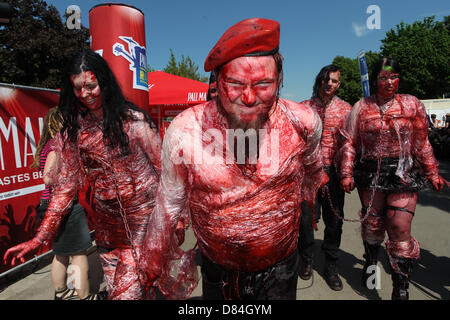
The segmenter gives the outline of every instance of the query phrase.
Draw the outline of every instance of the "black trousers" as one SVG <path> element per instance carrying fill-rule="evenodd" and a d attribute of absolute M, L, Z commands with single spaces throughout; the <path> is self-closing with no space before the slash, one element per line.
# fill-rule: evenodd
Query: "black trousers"
<path fill-rule="evenodd" d="M 203 298 L 205 300 L 295 300 L 297 284 L 299 264 L 299 257 L 298 252 L 296 249 L 294 253 L 284 260 L 265 270 L 258 272 L 244 272 L 227 270 L 221 266 L 213 262 L 202 254 L 202 267 L 201 265 Z"/>
<path fill-rule="evenodd" d="M 324 194 L 319 190 L 317 196 L 316 203 L 314 211 L 317 222 L 320 216 L 322 216 L 325 226 L 323 243 L 321 247 L 328 262 L 336 262 L 339 257 L 339 251 L 341 240 L 342 229 L 343 221 L 335 215 L 329 201 L 328 194 Z M 298 249 L 302 259 L 312 259 L 314 254 L 314 232 L 312 224 L 312 214 L 308 204 L 304 201 L 301 206 L 302 211 L 300 223 Z M 339 179 L 334 167 L 326 167 L 325 169 L 330 179 L 327 185 L 329 190 L 331 202 L 335 210 L 341 218 L 345 215 L 343 213 L 345 193 L 340 187 Z"/>

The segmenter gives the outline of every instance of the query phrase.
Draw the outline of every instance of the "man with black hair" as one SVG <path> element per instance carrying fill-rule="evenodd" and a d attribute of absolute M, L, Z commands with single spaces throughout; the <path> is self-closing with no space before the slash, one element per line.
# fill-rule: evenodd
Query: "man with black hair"
<path fill-rule="evenodd" d="M 317 200 L 313 215 L 309 206 L 304 203 L 302 205 L 302 215 L 300 224 L 299 247 L 301 259 L 300 277 L 305 280 L 311 279 L 312 274 L 314 235 L 313 226 L 316 222 L 312 218 L 318 218 L 321 211 L 325 227 L 322 249 L 325 255 L 324 277 L 330 288 L 337 291 L 342 290 L 342 282 L 338 275 L 336 263 L 338 259 L 339 249 L 341 240 L 344 199 L 345 194 L 339 185 L 338 165 L 339 149 L 342 139 L 340 132 L 352 108 L 352 106 L 335 95 L 340 85 L 340 69 L 334 65 L 329 65 L 322 68 L 315 80 L 312 98 L 301 103 L 309 106 L 316 110 L 321 117 L 323 130 L 321 140 L 321 151 L 324 168 L 330 179 L 326 186 L 319 191 Z"/>

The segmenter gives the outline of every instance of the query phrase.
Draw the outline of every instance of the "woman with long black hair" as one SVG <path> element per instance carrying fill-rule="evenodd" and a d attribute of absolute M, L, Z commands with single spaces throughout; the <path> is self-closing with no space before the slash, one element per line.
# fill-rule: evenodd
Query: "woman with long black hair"
<path fill-rule="evenodd" d="M 64 71 L 59 105 L 64 121 L 60 134 L 55 137 L 54 149 L 59 157 L 58 167 L 48 171 L 54 182 L 54 191 L 45 217 L 35 237 L 31 240 L 8 250 L 5 255 L 5 261 L 12 260 L 13 266 L 18 260 L 23 262 L 26 254 L 33 252 L 43 243 L 55 238 L 59 226 L 77 194 L 78 188 L 87 180 L 93 189 L 95 232 L 95 238 L 104 272 L 109 299 L 143 299 L 145 290 L 137 264 L 148 221 L 154 205 L 156 191 L 159 179 L 161 163 L 161 140 L 156 130 L 152 128 L 150 118 L 143 110 L 126 100 L 107 62 L 95 52 L 88 50 L 76 55 Z"/>
<path fill-rule="evenodd" d="M 446 182 L 439 174 L 438 164 L 428 139 L 428 125 L 426 112 L 422 102 L 412 95 L 396 93 L 402 74 L 398 63 L 394 58 L 385 57 L 378 61 L 372 72 L 371 79 L 375 94 L 359 101 L 355 104 L 348 119 L 345 131 L 347 138 L 342 148 L 341 177 L 341 186 L 346 192 L 350 192 L 356 184 L 362 205 L 362 223 L 361 230 L 365 252 L 364 256 L 366 260 L 363 270 L 362 280 L 365 287 L 369 276 L 369 266 L 376 265 L 379 248 L 387 232 L 389 240 L 385 242 L 392 269 L 393 288 L 392 299 L 408 300 L 408 282 L 413 264 L 420 256 L 419 242 L 411 234 L 411 225 L 415 210 L 419 191 L 430 186 L 439 191 L 444 187 Z"/>

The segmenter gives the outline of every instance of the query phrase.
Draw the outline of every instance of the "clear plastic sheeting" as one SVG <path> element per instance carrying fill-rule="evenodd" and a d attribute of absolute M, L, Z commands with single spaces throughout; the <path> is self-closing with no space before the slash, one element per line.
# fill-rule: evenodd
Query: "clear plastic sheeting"
<path fill-rule="evenodd" d="M 53 239 L 56 235 L 63 217 L 68 211 L 78 191 L 78 187 L 87 180 L 92 187 L 94 193 L 95 229 L 96 244 L 108 248 L 128 248 L 132 245 L 141 246 L 149 218 L 155 203 L 155 198 L 160 172 L 160 163 L 161 141 L 157 133 L 144 118 L 142 114 L 132 110 L 130 120 L 124 121 L 124 130 L 129 138 L 129 155 L 122 155 L 118 147 L 114 149 L 105 146 L 100 122 L 88 114 L 85 118 L 80 115 L 78 121 L 79 125 L 77 141 L 72 143 L 68 138 L 65 142 L 59 133 L 55 138 L 53 148 L 59 158 L 58 164 L 49 171 L 54 183 L 53 195 L 46 214 L 38 232 L 37 236 L 41 241 Z M 132 236 L 132 240 L 127 233 L 127 227 Z M 123 216 L 127 217 L 125 222 Z"/>
<path fill-rule="evenodd" d="M 418 260 L 420 257 L 420 245 L 418 241 L 412 236 L 409 240 L 403 241 L 396 241 L 386 240 L 386 247 L 390 263 L 395 273 L 401 274 L 404 276 L 409 277 L 409 275 L 404 273 L 399 266 L 399 261 L 405 259 L 411 259 Z"/>
<path fill-rule="evenodd" d="M 169 299 L 187 298 L 196 286 L 198 278 L 193 249 L 185 252 L 179 248 L 174 230 L 182 217 L 186 227 L 191 224 L 200 250 L 210 260 L 229 270 L 252 272 L 264 270 L 289 256 L 296 249 L 300 214 L 300 204 L 304 199 L 312 203 L 317 191 L 325 179 L 320 154 L 321 121 L 317 113 L 303 105 L 280 99 L 277 107 L 272 110 L 269 119 L 259 131 L 258 157 L 256 162 L 239 163 L 230 157 L 230 144 L 233 140 L 222 116 L 218 111 L 214 101 L 199 105 L 185 111 L 174 119 L 165 136 L 162 154 L 162 174 L 155 207 L 144 244 L 142 266 L 151 280 L 156 279 L 154 283 Z"/>
<path fill-rule="evenodd" d="M 341 150 L 343 159 L 341 169 L 341 177 L 352 177 L 355 161 L 373 160 L 385 158 L 399 158 L 399 164 L 397 168 L 396 175 L 401 178 L 404 183 L 408 183 L 407 175 L 414 166 L 419 168 L 428 179 L 438 176 L 438 163 L 434 157 L 432 147 L 428 140 L 428 123 L 425 109 L 422 103 L 414 96 L 403 94 L 396 94 L 395 98 L 382 107 L 377 106 L 376 96 L 365 98 L 356 103 L 351 113 L 344 133 L 347 138 Z"/>
<path fill-rule="evenodd" d="M 380 244 L 384 241 L 385 237 L 386 228 L 385 223 L 385 217 L 382 215 L 377 215 L 372 211 L 369 213 L 364 213 L 362 210 L 360 213 L 360 217 L 363 221 L 361 228 L 361 235 L 363 240 L 371 244 Z M 364 215 L 366 218 L 364 219 Z M 364 210 L 365 211 L 368 209 Z"/>
<path fill-rule="evenodd" d="M 313 97 L 309 100 L 303 101 L 302 103 L 315 109 L 318 113 L 322 120 L 323 125 L 323 129 L 321 141 L 321 149 L 323 165 L 326 166 L 332 166 L 339 167 L 339 147 L 343 142 L 344 138 L 341 133 L 341 132 L 352 109 L 352 106 L 348 103 L 336 96 L 333 96 L 332 100 L 325 106 L 318 97 Z"/>

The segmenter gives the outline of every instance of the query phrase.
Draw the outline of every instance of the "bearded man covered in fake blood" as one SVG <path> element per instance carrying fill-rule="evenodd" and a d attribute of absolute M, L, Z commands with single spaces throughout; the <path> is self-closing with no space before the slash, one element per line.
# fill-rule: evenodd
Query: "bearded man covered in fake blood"
<path fill-rule="evenodd" d="M 12 258 L 13 266 L 17 260 L 24 262 L 25 255 L 37 250 L 42 243 L 50 241 L 56 236 L 61 222 L 69 210 L 80 186 L 87 179 L 93 191 L 93 204 L 96 242 L 105 277 L 109 299 L 140 299 L 144 298 L 145 288 L 139 278 L 137 263 L 150 215 L 155 203 L 155 198 L 160 172 L 161 140 L 156 130 L 151 127 L 151 120 L 146 113 L 125 99 L 115 78 L 107 63 L 100 55 L 88 50 L 80 53 L 69 63 L 65 72 L 58 107 L 64 118 L 63 130 L 55 137 L 54 149 L 59 158 L 58 165 L 49 170 L 54 182 L 54 191 L 44 219 L 35 237 L 31 240 L 8 250 L 4 257 L 7 262 Z"/>
<path fill-rule="evenodd" d="M 411 225 L 417 201 L 418 191 L 430 185 L 440 192 L 446 182 L 439 174 L 438 163 L 434 157 L 433 150 L 428 140 L 428 125 L 426 112 L 424 106 L 416 97 L 405 94 L 396 94 L 401 76 L 400 67 L 395 59 L 384 57 L 375 65 L 371 76 L 376 92 L 373 96 L 362 99 L 354 105 L 345 129 L 347 138 L 342 149 L 343 155 L 341 166 L 341 186 L 347 193 L 357 186 L 362 205 L 362 235 L 366 262 L 364 266 L 362 278 L 363 286 L 367 286 L 369 266 L 376 265 L 379 248 L 384 239 L 386 230 L 389 238 L 386 244 L 392 270 L 393 288 L 392 299 L 408 300 L 408 280 L 415 260 L 420 258 L 419 242 L 411 235 Z"/>
<path fill-rule="evenodd" d="M 239 22 L 226 32 L 211 51 L 205 62 L 205 71 L 214 71 L 217 81 L 217 94 L 209 101 L 186 110 L 174 119 L 165 135 L 162 154 L 162 174 L 155 207 L 145 241 L 142 264 L 149 278 L 149 285 L 158 286 L 168 298 L 186 298 L 197 285 L 198 278 L 196 266 L 193 261 L 195 251 L 182 252 L 178 246 L 184 231 L 180 226 L 191 223 L 202 258 L 202 285 L 204 299 L 295 299 L 299 260 L 296 248 L 300 215 L 300 204 L 304 199 L 312 203 L 318 189 L 328 179 L 322 168 L 319 145 L 321 130 L 321 119 L 312 109 L 294 102 L 277 98 L 282 79 L 282 56 L 278 53 L 279 37 L 279 22 L 255 18 Z"/>

